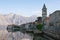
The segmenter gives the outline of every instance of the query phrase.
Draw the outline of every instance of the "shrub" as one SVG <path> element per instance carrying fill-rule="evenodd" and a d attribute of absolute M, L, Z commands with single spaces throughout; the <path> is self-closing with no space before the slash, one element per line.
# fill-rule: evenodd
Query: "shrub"
<path fill-rule="evenodd" d="M 42 30 L 43 26 L 43 24 L 37 24 L 36 27 L 38 30 Z"/>

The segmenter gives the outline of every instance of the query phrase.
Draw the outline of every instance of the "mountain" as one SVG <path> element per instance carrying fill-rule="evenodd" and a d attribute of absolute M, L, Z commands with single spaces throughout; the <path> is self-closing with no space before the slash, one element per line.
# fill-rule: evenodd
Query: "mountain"
<path fill-rule="evenodd" d="M 26 17 L 19 15 L 11 13 L 6 15 L 1 15 L 0 13 L 0 25 L 8 25 L 13 24 L 20 25 L 26 23 L 35 21 L 37 18 L 38 17 L 34 15 L 30 17 Z"/>
<path fill-rule="evenodd" d="M 8 25 L 13 24 L 20 25 L 26 23 L 35 21 L 37 18 L 38 17 L 34 15 L 30 17 L 25 17 L 20 15 L 9 13 L 11 14 L 3 15 L 0 14 L 0 40 L 12 40 L 12 36 L 11 32 L 9 32 L 6 30 L 7 26 Z M 25 40 L 32 39 L 28 34 L 24 34 L 20 32 L 14 32 L 13 35 L 15 40 Z"/>

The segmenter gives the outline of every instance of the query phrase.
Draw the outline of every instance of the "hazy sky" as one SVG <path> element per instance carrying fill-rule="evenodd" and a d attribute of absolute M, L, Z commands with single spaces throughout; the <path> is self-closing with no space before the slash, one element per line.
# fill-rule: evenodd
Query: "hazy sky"
<path fill-rule="evenodd" d="M 48 11 L 48 15 L 56 10 L 60 10 L 60 0 L 0 0 L 0 14 L 7 14 L 12 13 L 21 15 L 26 16 L 37 15 L 41 16 L 41 10 L 43 6 L 44 2 L 45 3 Z"/>

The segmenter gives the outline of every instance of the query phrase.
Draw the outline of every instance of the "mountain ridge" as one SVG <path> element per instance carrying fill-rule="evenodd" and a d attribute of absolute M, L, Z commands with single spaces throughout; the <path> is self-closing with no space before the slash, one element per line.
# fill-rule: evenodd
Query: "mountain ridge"
<path fill-rule="evenodd" d="M 38 17 L 34 15 L 30 17 L 26 17 L 19 15 L 11 13 L 6 15 L 1 15 L 0 13 L 0 25 L 8 25 L 13 24 L 20 25 L 26 23 L 35 21 L 37 18 Z"/>

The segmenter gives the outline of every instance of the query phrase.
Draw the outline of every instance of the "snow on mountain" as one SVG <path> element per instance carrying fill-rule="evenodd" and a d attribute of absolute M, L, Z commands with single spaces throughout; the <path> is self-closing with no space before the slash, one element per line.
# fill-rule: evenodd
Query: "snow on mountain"
<path fill-rule="evenodd" d="M 37 18 L 37 16 L 34 16 L 34 15 L 30 17 L 26 17 L 19 15 L 11 13 L 6 15 L 1 15 L 0 13 L 0 25 L 5 25 L 14 24 L 18 25 L 26 23 L 35 21 Z"/>

